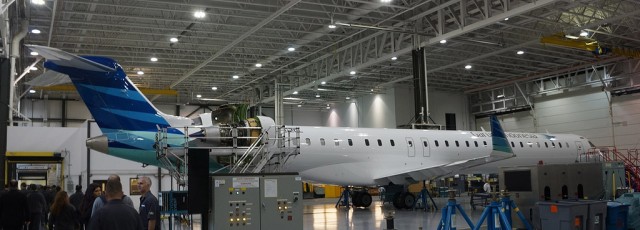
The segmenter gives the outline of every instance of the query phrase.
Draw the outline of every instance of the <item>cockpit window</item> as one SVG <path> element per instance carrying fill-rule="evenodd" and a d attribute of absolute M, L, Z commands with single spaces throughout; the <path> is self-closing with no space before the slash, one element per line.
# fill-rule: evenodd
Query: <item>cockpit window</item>
<path fill-rule="evenodd" d="M 588 141 L 589 144 L 591 148 L 595 148 L 596 146 L 590 141 Z"/>

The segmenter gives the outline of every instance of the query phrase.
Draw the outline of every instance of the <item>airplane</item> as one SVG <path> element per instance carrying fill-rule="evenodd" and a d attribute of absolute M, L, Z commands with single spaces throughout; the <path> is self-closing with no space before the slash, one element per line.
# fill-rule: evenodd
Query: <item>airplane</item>
<path fill-rule="evenodd" d="M 586 151 L 585 147 L 593 147 L 589 140 L 581 136 L 570 134 L 552 134 L 504 132 L 497 117 L 490 116 L 491 132 L 479 131 L 457 131 L 357 128 L 337 128 L 300 126 L 299 153 L 291 158 L 283 167 L 284 171 L 298 172 L 305 180 L 337 185 L 374 186 L 393 184 L 407 184 L 454 174 L 473 172 L 497 172 L 498 166 L 533 165 L 543 160 L 547 163 L 573 163 Z M 169 146 L 184 146 L 186 134 L 193 139 L 197 136 L 222 136 L 210 114 L 200 115 L 201 123 L 214 129 L 195 129 L 185 134 L 180 127 L 195 125 L 194 121 L 188 118 L 164 114 L 153 105 L 128 78 L 120 65 L 112 58 L 93 56 L 79 56 L 54 48 L 32 45 L 26 45 L 46 58 L 45 68 L 68 76 L 76 88 L 104 135 L 87 140 L 87 145 L 94 150 L 118 157 L 150 165 L 162 166 L 156 156 L 156 135 L 159 129 L 166 128 L 170 137 Z M 264 131 L 275 125 L 274 119 L 264 116 L 257 116 L 253 122 L 243 121 L 233 125 L 246 127 L 255 126 Z M 366 208 L 371 204 L 371 197 L 365 190 L 354 193 L 354 203 Z M 210 156 L 210 172 L 216 171 L 224 167 L 215 156 L 229 154 L 217 152 Z M 403 199 L 409 197 L 404 207 L 413 205 L 411 194 L 404 192 L 394 195 Z M 270 142 L 266 148 L 275 148 L 275 142 Z M 209 142 L 214 146 L 225 145 L 220 142 Z"/>

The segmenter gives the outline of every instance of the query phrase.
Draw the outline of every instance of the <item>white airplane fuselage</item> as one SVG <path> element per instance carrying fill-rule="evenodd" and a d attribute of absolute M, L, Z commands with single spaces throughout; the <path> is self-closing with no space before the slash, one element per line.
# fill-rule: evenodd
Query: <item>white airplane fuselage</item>
<path fill-rule="evenodd" d="M 490 132 L 391 129 L 307 127 L 302 126 L 300 130 L 300 154 L 285 164 L 285 170 L 300 172 L 304 179 L 324 183 L 342 185 L 376 185 L 375 179 L 404 172 L 430 168 L 463 160 L 485 156 L 491 152 L 492 141 Z M 497 173 L 499 166 L 532 165 L 542 161 L 546 164 L 551 163 L 573 163 L 581 152 L 590 146 L 588 140 L 578 135 L 561 134 L 505 133 L 516 157 L 475 167 L 457 173 Z"/>

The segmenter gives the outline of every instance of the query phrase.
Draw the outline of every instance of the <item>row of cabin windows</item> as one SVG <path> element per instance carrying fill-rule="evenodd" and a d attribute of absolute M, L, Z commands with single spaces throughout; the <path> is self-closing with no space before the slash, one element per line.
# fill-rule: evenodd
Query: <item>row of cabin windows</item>
<path fill-rule="evenodd" d="M 325 144 L 325 139 L 320 137 L 320 143 L 323 147 Z M 435 147 L 440 147 L 439 140 L 434 140 Z M 335 146 L 339 146 L 340 140 L 338 139 L 334 139 Z M 306 138 L 305 141 L 307 145 L 311 145 L 310 138 Z M 352 139 L 348 139 L 348 145 L 353 147 L 353 143 Z M 370 147 L 370 143 L 369 139 L 365 139 L 365 145 Z M 552 148 L 556 148 L 556 142 L 550 141 Z M 382 146 L 382 139 L 377 139 L 378 146 Z M 395 143 L 393 139 L 390 139 L 390 145 L 395 147 Z M 456 147 L 460 147 L 460 144 L 458 140 L 454 141 Z M 424 147 L 428 147 L 428 141 L 422 141 Z M 449 147 L 449 141 L 445 139 L 445 147 Z M 413 141 L 408 141 L 409 148 L 413 146 Z M 470 141 L 465 141 L 466 147 L 470 147 Z M 475 147 L 479 147 L 478 141 L 473 141 Z M 550 148 L 548 142 L 543 142 L 546 148 Z M 557 142 L 560 149 L 564 147 L 561 142 Z M 531 148 L 533 148 L 533 143 L 530 142 L 526 144 Z M 523 142 L 519 142 L 520 148 L 524 148 Z M 540 142 L 536 142 L 537 148 L 541 148 Z M 569 149 L 569 143 L 565 141 L 565 147 Z M 482 141 L 483 146 L 487 146 L 487 141 Z M 511 147 L 515 148 L 516 146 L 512 140 Z"/>

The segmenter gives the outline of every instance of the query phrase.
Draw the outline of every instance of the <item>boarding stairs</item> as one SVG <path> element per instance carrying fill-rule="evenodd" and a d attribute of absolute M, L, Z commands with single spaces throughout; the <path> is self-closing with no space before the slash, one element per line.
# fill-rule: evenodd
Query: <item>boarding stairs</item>
<path fill-rule="evenodd" d="M 627 176 L 631 182 L 629 186 L 634 188 L 636 191 L 640 191 L 640 149 L 619 149 L 614 146 L 600 146 L 593 148 L 589 149 L 586 153 L 582 154 L 580 158 L 581 161 L 590 161 L 619 162 L 623 162 L 625 167 L 625 171 L 627 172 Z"/>
<path fill-rule="evenodd" d="M 237 135 L 241 129 L 257 129 L 248 127 L 228 127 L 231 136 L 227 137 L 215 137 L 221 140 L 227 139 L 231 145 L 225 146 L 206 146 L 198 145 L 198 139 L 211 139 L 208 137 L 188 137 L 189 129 L 200 129 L 201 127 L 193 126 L 195 127 L 179 127 L 184 135 L 170 137 L 168 130 L 172 128 L 164 128 L 157 131 L 156 138 L 156 155 L 161 167 L 167 169 L 180 185 L 186 183 L 188 168 L 188 157 L 187 153 L 191 149 L 205 149 L 209 152 L 221 151 L 230 152 L 230 154 L 223 156 L 218 155 L 216 156 L 228 158 L 228 165 L 211 173 L 225 172 L 232 173 L 249 173 L 272 172 L 281 172 L 283 167 L 290 158 L 299 154 L 300 146 L 300 129 L 297 127 L 270 127 L 265 130 L 261 130 L 259 137 L 242 137 Z M 238 145 L 240 139 L 249 139 L 251 144 L 247 146 Z M 185 143 L 178 145 L 172 145 L 169 143 L 175 143 L 178 138 L 183 139 L 178 143 Z M 269 132 L 275 130 L 275 137 L 270 137 Z"/>

